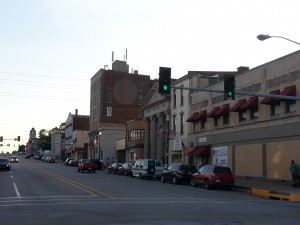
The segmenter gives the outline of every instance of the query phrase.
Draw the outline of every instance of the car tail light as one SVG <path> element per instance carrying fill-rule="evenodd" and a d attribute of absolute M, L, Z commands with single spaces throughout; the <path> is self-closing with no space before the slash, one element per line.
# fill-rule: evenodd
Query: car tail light
<path fill-rule="evenodd" d="M 182 175 L 186 172 L 182 170 L 178 170 L 177 173 L 180 175 Z"/>

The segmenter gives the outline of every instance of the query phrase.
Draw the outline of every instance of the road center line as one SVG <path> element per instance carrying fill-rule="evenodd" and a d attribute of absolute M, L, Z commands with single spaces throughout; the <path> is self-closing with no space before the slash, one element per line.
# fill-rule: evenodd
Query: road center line
<path fill-rule="evenodd" d="M 75 181 L 62 176 L 56 174 L 52 172 L 44 170 L 40 170 L 40 171 L 61 181 L 68 184 L 73 186 L 86 192 L 92 195 L 92 196 L 101 195 L 112 199 L 113 197 L 108 195 L 104 193 L 87 186 Z"/>

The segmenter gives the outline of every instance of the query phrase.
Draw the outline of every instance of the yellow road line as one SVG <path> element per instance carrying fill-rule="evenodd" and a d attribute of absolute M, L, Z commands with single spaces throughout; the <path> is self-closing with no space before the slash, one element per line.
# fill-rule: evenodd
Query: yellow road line
<path fill-rule="evenodd" d="M 108 198 L 113 198 L 113 197 L 102 192 L 85 185 L 75 181 L 62 176 L 56 174 L 52 172 L 44 170 L 39 170 L 42 172 L 57 179 L 75 187 L 84 191 L 92 195 L 93 196 L 100 195 L 104 196 Z"/>

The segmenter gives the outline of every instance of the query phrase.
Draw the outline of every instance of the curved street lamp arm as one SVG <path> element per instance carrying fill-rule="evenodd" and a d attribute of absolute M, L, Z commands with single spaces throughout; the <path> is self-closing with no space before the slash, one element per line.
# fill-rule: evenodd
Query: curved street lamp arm
<path fill-rule="evenodd" d="M 271 36 L 269 37 L 281 38 L 287 40 L 296 44 L 300 45 L 300 43 L 297 42 L 281 36 Z"/>

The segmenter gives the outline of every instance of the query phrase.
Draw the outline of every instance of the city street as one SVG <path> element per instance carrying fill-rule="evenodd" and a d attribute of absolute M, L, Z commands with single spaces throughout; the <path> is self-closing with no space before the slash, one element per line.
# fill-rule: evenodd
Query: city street
<path fill-rule="evenodd" d="M 24 156 L 19 156 L 19 163 L 14 163 L 10 172 L 6 171 L 0 171 L 1 187 L 0 198 L 1 224 L 20 224 L 27 225 L 42 224 L 46 225 L 61 224 L 144 224 L 214 224 L 299 224 L 300 219 L 299 212 L 300 202 L 280 201 L 260 198 L 238 190 L 229 191 L 220 189 L 206 190 L 200 187 L 195 188 L 188 185 L 176 185 L 169 183 L 162 183 L 156 180 L 142 180 L 134 178 L 111 174 L 100 170 L 95 173 L 78 173 L 76 167 L 68 167 L 61 163 L 47 163 L 33 159 L 25 159 Z"/>

